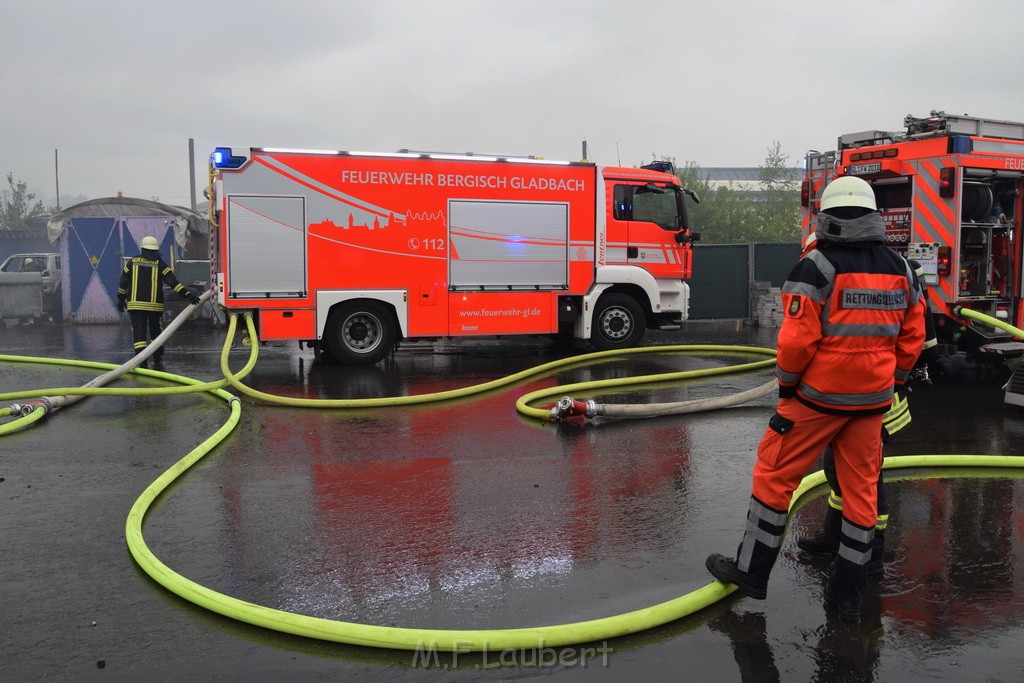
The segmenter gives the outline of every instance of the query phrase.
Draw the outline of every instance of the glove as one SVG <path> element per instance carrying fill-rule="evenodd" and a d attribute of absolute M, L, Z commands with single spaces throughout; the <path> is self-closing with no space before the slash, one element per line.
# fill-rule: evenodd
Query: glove
<path fill-rule="evenodd" d="M 119 298 L 116 305 L 118 312 L 123 313 L 126 309 L 126 303 L 124 299 Z"/>
<path fill-rule="evenodd" d="M 193 305 L 199 303 L 199 296 L 193 291 L 189 289 L 183 289 L 183 295 L 188 302 Z"/>

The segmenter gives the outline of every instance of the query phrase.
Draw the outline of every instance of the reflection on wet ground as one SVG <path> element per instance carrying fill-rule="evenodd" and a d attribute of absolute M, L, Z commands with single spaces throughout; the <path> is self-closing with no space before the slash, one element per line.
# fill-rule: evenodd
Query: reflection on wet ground
<path fill-rule="evenodd" d="M 742 527 L 755 448 L 775 401 L 770 397 L 750 405 L 702 415 L 567 424 L 534 423 L 515 413 L 515 398 L 543 386 L 738 362 L 725 353 L 699 357 L 654 355 L 564 370 L 474 398 L 436 405 L 356 411 L 295 409 L 245 400 L 240 428 L 163 497 L 147 519 L 146 538 L 158 558 L 193 580 L 244 600 L 320 617 L 387 625 L 439 628 L 506 628 L 604 617 L 668 600 L 710 582 L 702 563 L 709 552 L 731 552 Z M 1 591 L 10 626 L 0 638 L 8 671 L 18 677 L 78 678 L 103 666 L 105 675 L 177 678 L 197 672 L 234 679 L 344 677 L 435 679 L 444 674 L 476 679 L 548 675 L 676 680 L 683 671 L 700 680 L 1020 680 L 1024 651 L 1024 471 L 903 470 L 891 472 L 887 573 L 872 582 L 861 625 L 843 625 L 821 606 L 827 563 L 798 554 L 794 539 L 817 525 L 825 499 L 816 495 L 794 517 L 764 603 L 735 597 L 659 629 L 610 640 L 599 657 L 581 647 L 554 661 L 507 655 L 438 655 L 436 661 L 418 661 L 408 652 L 380 651 L 300 639 L 232 622 L 183 602 L 140 573 L 124 549 L 124 517 L 147 483 L 216 429 L 225 416 L 222 404 L 201 396 L 95 397 L 49 417 L 33 429 L 0 440 Z M 382 366 L 355 369 L 324 365 L 292 345 L 264 346 L 248 385 L 280 395 L 341 398 L 415 394 L 468 386 L 551 360 L 563 353 L 547 343 L 494 341 L 408 345 Z M 1021 454 L 1024 413 L 1003 406 L 1000 374 L 953 360 L 911 396 L 914 422 L 888 454 Z M 128 357 L 127 330 L 114 326 L 45 325 L 2 330 L 5 353 L 121 362 Z M 202 379 L 216 378 L 224 330 L 183 328 L 170 342 L 166 370 Z M 632 402 L 684 400 L 751 388 L 768 377 L 766 371 L 617 393 L 601 400 Z M 1 390 L 85 383 L 95 372 L 3 362 Z M 774 345 L 772 332 L 688 333 L 685 343 Z M 242 367 L 247 349 L 232 351 L 232 367 Z M 654 344 L 680 343 L 679 337 L 651 335 Z M 155 380 L 131 379 L 123 382 L 156 387 Z"/>

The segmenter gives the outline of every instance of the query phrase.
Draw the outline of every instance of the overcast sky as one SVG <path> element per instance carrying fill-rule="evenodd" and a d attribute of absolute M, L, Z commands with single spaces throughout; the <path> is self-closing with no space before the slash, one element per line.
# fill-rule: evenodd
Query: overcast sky
<path fill-rule="evenodd" d="M 550 159 L 579 159 L 584 138 L 594 162 L 634 166 L 659 154 L 705 166 L 758 166 L 776 139 L 795 167 L 808 149 L 833 149 L 838 135 L 867 129 L 898 130 L 905 115 L 925 116 L 933 109 L 999 119 L 1024 120 L 1024 1 L 1006 0 L 966 3 L 961 0 L 758 1 L 454 0 L 293 1 L 286 2 L 90 0 L 61 2 L 6 0 L 0 22 L 0 167 L 44 199 L 55 197 L 54 149 L 58 150 L 60 194 L 93 197 L 124 195 L 189 205 L 188 139 L 194 138 L 199 201 L 209 153 L 219 145 L 386 151 L 403 148 L 544 156 Z"/>

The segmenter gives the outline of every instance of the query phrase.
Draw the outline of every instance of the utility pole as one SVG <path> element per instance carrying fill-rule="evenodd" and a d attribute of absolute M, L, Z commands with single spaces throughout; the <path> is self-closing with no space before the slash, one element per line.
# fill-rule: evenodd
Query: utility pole
<path fill-rule="evenodd" d="M 194 145 L 194 139 L 190 137 L 188 142 L 189 156 L 189 168 L 191 207 L 193 211 L 197 211 L 196 187 L 195 168 Z"/>
<path fill-rule="evenodd" d="M 60 210 L 59 178 L 58 155 L 58 151 L 55 147 L 54 154 L 55 173 L 56 195 L 56 208 L 59 213 Z"/>

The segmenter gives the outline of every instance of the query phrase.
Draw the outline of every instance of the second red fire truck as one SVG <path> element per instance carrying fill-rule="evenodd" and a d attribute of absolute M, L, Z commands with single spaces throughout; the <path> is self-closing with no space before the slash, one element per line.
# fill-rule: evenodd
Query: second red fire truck
<path fill-rule="evenodd" d="M 892 248 L 923 265 L 939 341 L 947 353 L 960 351 L 979 361 L 1021 356 L 1024 345 L 1005 332 L 967 320 L 957 313 L 960 307 L 975 310 L 1019 328 L 1024 326 L 1024 276 L 1021 223 L 1024 182 L 1024 123 L 932 112 L 927 118 L 905 117 L 905 130 L 896 133 L 874 130 L 841 135 L 836 151 L 808 153 L 801 197 L 804 213 L 804 237 L 813 229 L 823 187 L 836 176 L 856 175 L 871 183 L 886 227 L 886 241 Z"/>
<path fill-rule="evenodd" d="M 211 259 L 215 301 L 229 312 L 254 312 L 260 341 L 294 340 L 347 364 L 371 364 L 383 359 L 400 339 L 485 335 L 562 334 L 589 341 L 597 350 L 638 346 L 647 328 L 678 329 L 687 316 L 694 235 L 687 228 L 686 191 L 662 161 L 643 168 L 604 168 L 588 162 L 556 162 L 535 158 L 443 154 L 405 151 L 387 154 L 259 148 L 218 148 L 211 157 Z"/>

